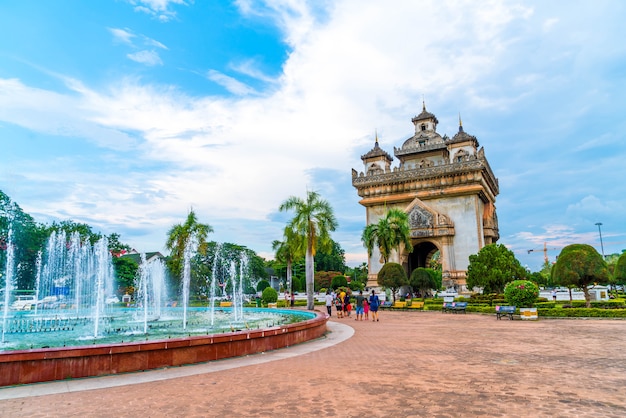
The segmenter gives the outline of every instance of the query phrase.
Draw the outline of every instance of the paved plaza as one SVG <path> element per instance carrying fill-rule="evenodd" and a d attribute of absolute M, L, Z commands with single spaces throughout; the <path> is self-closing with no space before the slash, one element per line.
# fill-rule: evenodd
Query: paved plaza
<path fill-rule="evenodd" d="M 458 417 L 467 416 L 512 417 L 626 417 L 626 320 L 583 320 L 497 321 L 493 315 L 465 314 L 443 314 L 439 312 L 382 312 L 380 322 L 359 322 L 353 318 L 331 319 L 329 336 L 324 339 L 269 353 L 193 366 L 118 376 L 31 385 L 24 387 L 0 389 L 0 417 L 128 417 L 213 417 Z"/>

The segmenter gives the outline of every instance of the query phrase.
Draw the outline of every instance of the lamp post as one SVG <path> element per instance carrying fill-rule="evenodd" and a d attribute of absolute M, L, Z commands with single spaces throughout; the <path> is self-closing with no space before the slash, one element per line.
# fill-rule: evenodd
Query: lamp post
<path fill-rule="evenodd" d="M 600 222 L 596 222 L 598 223 L 594 224 L 598 226 L 600 240 L 601 246 L 601 250 L 603 258 L 604 260 L 605 258 L 603 246 L 602 236 L 601 229 L 602 223 Z"/>

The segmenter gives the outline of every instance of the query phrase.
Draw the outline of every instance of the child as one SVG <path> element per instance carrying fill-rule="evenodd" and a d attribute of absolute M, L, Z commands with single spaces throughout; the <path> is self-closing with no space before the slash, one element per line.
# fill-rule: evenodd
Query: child
<path fill-rule="evenodd" d="M 342 318 L 343 316 L 343 306 L 342 301 L 340 297 L 337 297 L 335 300 L 335 304 L 337 312 L 337 316 L 338 318 Z"/>
<path fill-rule="evenodd" d="M 364 298 L 363 303 L 363 309 L 365 321 L 369 319 L 369 302 L 367 298 Z"/>

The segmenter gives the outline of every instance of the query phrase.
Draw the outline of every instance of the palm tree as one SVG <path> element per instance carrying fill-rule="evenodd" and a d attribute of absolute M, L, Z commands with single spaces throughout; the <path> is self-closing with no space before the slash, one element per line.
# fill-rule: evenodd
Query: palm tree
<path fill-rule="evenodd" d="M 197 250 L 202 254 L 206 253 L 207 245 L 206 239 L 209 233 L 213 233 L 213 228 L 208 224 L 199 223 L 195 212 L 191 209 L 184 224 L 177 224 L 172 226 L 167 233 L 166 249 L 170 250 L 170 259 L 168 263 L 173 276 L 177 279 L 180 279 L 182 271 L 185 246 L 190 237 L 196 237 L 198 245 Z"/>
<path fill-rule="evenodd" d="M 292 283 L 292 264 L 294 260 L 301 256 L 304 251 L 303 240 L 290 228 L 286 227 L 284 231 L 284 241 L 274 240 L 272 243 L 272 248 L 275 252 L 275 257 L 277 261 L 286 263 L 287 267 L 287 287 L 290 291 L 293 290 Z"/>
<path fill-rule="evenodd" d="M 362 235 L 362 240 L 368 251 L 368 256 L 371 257 L 374 248 L 377 246 L 385 264 L 387 263 L 393 250 L 398 250 L 403 243 L 407 252 L 412 252 L 412 247 L 410 237 L 410 230 L 408 216 L 404 211 L 396 208 L 391 208 L 377 223 L 368 225 L 365 228 Z"/>
<path fill-rule="evenodd" d="M 321 251 L 330 251 L 332 243 L 329 232 L 335 230 L 338 225 L 331 206 L 327 201 L 322 199 L 318 193 L 313 191 L 309 191 L 305 200 L 298 197 L 292 196 L 282 203 L 279 208 L 280 211 L 294 210 L 294 217 L 289 223 L 287 227 L 303 239 L 306 243 L 305 261 L 306 277 L 307 309 L 314 310 L 314 258 L 317 248 Z"/>

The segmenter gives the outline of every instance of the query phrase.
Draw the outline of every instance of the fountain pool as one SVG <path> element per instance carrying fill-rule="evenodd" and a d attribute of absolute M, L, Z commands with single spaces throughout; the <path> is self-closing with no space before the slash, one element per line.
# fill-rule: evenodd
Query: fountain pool
<path fill-rule="evenodd" d="M 196 363 L 268 351 L 321 337 L 326 331 L 326 315 L 316 312 L 243 307 L 243 283 L 247 270 L 247 258 L 227 261 L 227 276 L 211 278 L 211 300 L 215 300 L 216 283 L 227 284 L 232 290 L 232 308 L 189 307 L 190 261 L 194 256 L 191 250 L 186 251 L 182 283 L 183 289 L 179 307 L 166 307 L 164 301 L 168 299 L 163 287 L 164 265 L 147 263 L 142 255 L 135 307 L 114 307 L 106 302 L 113 289 L 113 271 L 110 254 L 105 237 L 92 246 L 79 241 L 79 236 L 52 233 L 46 251 L 40 257 L 34 301 L 18 311 L 13 304 L 14 291 L 12 247 L 10 240 L 4 279 L 4 301 L 0 347 L 0 386 L 4 386 L 138 371 Z"/>

